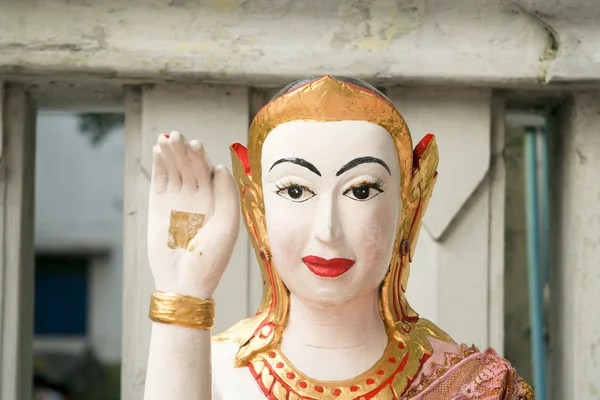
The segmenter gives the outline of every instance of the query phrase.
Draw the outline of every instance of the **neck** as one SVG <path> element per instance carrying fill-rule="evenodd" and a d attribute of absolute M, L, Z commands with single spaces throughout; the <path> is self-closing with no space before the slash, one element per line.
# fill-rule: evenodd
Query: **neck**
<path fill-rule="evenodd" d="M 369 346 L 380 347 L 382 351 L 387 341 L 387 336 L 379 308 L 378 290 L 367 295 L 357 298 L 337 307 L 325 308 L 315 307 L 307 304 L 292 294 L 290 298 L 290 307 L 286 329 L 283 336 L 282 348 L 297 347 L 310 347 L 324 349 L 346 349 Z"/>

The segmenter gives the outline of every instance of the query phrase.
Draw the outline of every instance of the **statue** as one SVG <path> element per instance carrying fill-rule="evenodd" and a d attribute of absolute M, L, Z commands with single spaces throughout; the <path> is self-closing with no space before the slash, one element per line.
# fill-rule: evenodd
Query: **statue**
<path fill-rule="evenodd" d="M 414 149 L 407 125 L 389 99 L 366 83 L 348 78 L 327 76 L 298 81 L 288 86 L 258 113 L 250 128 L 248 149 L 237 143 L 231 146 L 234 179 L 224 167 L 213 168 L 198 140 L 187 141 L 179 132 L 161 136 L 155 147 L 150 199 L 148 241 L 150 264 L 156 283 L 150 310 L 153 326 L 146 384 L 145 399 L 471 399 L 533 399 L 532 389 L 517 376 L 513 368 L 491 349 L 484 352 L 456 343 L 436 325 L 422 318 L 410 307 L 404 294 L 420 227 L 437 175 L 438 152 L 434 135 L 427 135 Z M 214 319 L 214 302 L 210 299 L 230 258 L 239 227 L 240 197 L 242 214 L 259 261 L 264 285 L 263 298 L 256 315 L 240 322 L 211 340 L 210 332 Z"/>

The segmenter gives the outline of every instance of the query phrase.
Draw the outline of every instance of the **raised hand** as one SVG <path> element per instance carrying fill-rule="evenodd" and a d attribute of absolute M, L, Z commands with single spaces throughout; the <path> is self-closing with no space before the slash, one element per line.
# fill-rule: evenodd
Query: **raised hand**
<path fill-rule="evenodd" d="M 157 290 L 205 298 L 210 298 L 214 292 L 229 260 L 239 232 L 239 195 L 234 181 L 229 171 L 222 166 L 213 167 L 202 146 L 197 140 L 187 141 L 178 131 L 167 135 L 161 135 L 153 151 L 153 168 L 149 201 L 148 240 L 148 255 Z"/>

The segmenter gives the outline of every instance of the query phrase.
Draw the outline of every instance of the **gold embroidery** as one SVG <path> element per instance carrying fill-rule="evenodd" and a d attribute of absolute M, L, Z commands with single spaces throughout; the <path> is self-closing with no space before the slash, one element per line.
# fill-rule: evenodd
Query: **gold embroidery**
<path fill-rule="evenodd" d="M 433 363 L 431 367 L 431 373 L 427 375 L 421 373 L 419 382 L 408 391 L 406 395 L 407 398 L 413 397 L 427 389 L 432 383 L 436 381 L 449 371 L 450 368 L 472 355 L 478 352 L 478 350 L 474 345 L 469 347 L 462 343 L 459 353 L 446 352 L 444 356 L 445 360 L 444 364 L 438 363 Z"/>
<path fill-rule="evenodd" d="M 519 377 L 518 383 L 523 393 L 520 398 L 520 400 L 534 400 L 535 396 L 533 390 L 530 385 L 529 385 L 524 381 L 520 378 Z"/>
<path fill-rule="evenodd" d="M 517 374 L 507 361 L 495 354 L 481 353 L 474 346 L 468 347 L 462 344 L 459 353 L 445 353 L 445 364 L 433 364 L 431 373 L 427 376 L 422 374 L 419 382 L 401 398 L 406 399 L 416 396 L 423 400 L 437 400 L 448 396 L 461 394 L 463 398 L 467 399 L 493 395 L 498 399 L 515 400 L 534 400 L 533 391 Z M 454 367 L 459 368 L 451 374 L 450 370 Z"/>
<path fill-rule="evenodd" d="M 172 210 L 170 216 L 170 223 L 168 233 L 168 239 L 167 244 L 169 248 L 174 249 L 182 248 L 193 251 L 193 249 L 187 249 L 191 242 L 203 225 L 205 220 L 205 215 L 203 214 L 183 212 L 181 211 Z"/>

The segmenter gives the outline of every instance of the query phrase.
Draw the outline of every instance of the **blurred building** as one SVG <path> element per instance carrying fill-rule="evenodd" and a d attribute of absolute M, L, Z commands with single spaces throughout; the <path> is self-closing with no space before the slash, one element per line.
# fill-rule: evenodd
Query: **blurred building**
<path fill-rule="evenodd" d="M 146 257 L 146 220 L 151 150 L 159 133 L 176 130 L 203 141 L 214 163 L 229 164 L 228 144 L 245 141 L 250 119 L 280 86 L 307 75 L 334 74 L 356 76 L 379 86 L 404 114 L 416 142 L 427 132 L 436 133 L 441 157 L 437 187 L 425 218 L 408 290 L 409 301 L 424 316 L 433 320 L 459 341 L 494 347 L 528 374 L 529 326 L 522 180 L 527 156 L 522 152 L 523 126 L 506 127 L 506 116 L 512 112 L 540 115 L 550 133 L 551 221 L 550 274 L 546 291 L 549 381 L 551 399 L 600 399 L 600 319 L 597 311 L 600 289 L 600 181 L 596 178 L 600 165 L 600 9 L 593 0 L 509 1 L 346 0 L 293 2 L 288 0 L 226 1 L 28 1 L 0 3 L 1 156 L 0 161 L 0 255 L 0 399 L 28 399 L 31 383 L 35 315 L 36 351 L 86 348 L 103 363 L 122 362 L 122 399 L 142 398 L 150 330 L 147 311 L 153 284 Z M 262 290 L 253 253 L 243 231 L 217 294 L 217 331 L 254 312 Z M 125 114 L 124 138 L 116 133 L 94 149 L 75 128 L 74 112 Z M 36 136 L 35 122 L 38 111 L 66 111 L 72 115 L 40 114 Z M 122 207 L 116 183 L 120 178 L 124 183 Z M 123 217 L 124 233 L 118 233 L 119 211 Z M 57 308 L 69 311 L 50 319 Z"/>
<path fill-rule="evenodd" d="M 35 238 L 36 258 L 36 311 L 35 327 L 36 341 L 39 348 L 54 347 L 55 343 L 47 342 L 56 335 L 68 339 L 82 339 L 103 362 L 119 363 L 121 358 L 122 292 L 122 221 L 124 142 L 123 131 L 113 132 L 101 143 L 95 146 L 79 130 L 77 114 L 61 113 L 39 113 L 37 123 Z M 57 266 L 65 266 L 63 274 Z M 59 270 L 60 274 L 52 275 L 53 270 Z"/>
<path fill-rule="evenodd" d="M 98 143 L 81 131 L 81 117 L 75 113 L 57 112 L 39 112 L 37 120 L 36 138 L 35 209 L 35 244 L 34 363 L 37 374 L 45 379 L 63 384 L 72 383 L 81 390 L 87 390 L 89 378 L 86 374 L 115 366 L 119 368 L 121 361 L 122 292 L 123 258 L 122 232 L 124 140 L 122 128 L 115 132 L 110 132 Z"/>

